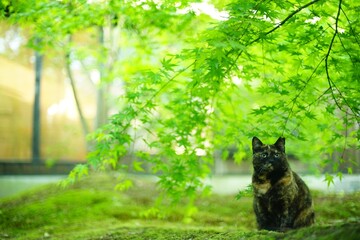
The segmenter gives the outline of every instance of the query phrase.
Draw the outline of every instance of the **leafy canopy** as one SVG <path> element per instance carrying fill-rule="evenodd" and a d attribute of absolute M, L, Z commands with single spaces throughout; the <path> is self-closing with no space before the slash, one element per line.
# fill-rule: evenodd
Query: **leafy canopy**
<path fill-rule="evenodd" d="M 196 190 L 203 189 L 206 193 L 207 189 L 202 180 L 209 175 L 214 150 L 234 145 L 238 148 L 237 159 L 241 161 L 248 153 L 248 139 L 253 136 L 272 137 L 284 136 L 298 144 L 289 150 L 299 155 L 315 169 L 325 164 L 332 165 L 332 172 L 337 172 L 345 164 L 351 172 L 351 159 L 345 161 L 342 156 L 330 162 L 328 160 L 334 152 L 343 152 L 348 148 L 359 148 L 359 56 L 358 19 L 356 11 L 360 8 L 358 3 L 343 1 L 235 1 L 227 6 L 228 20 L 218 22 L 192 40 L 192 46 L 178 54 L 170 55 L 162 60 L 160 68 L 143 72 L 134 77 L 123 99 L 126 103 L 118 113 L 112 116 L 110 123 L 93 136 L 99 142 L 89 158 L 89 164 L 95 166 L 122 164 L 117 161 L 127 154 L 132 145 L 142 140 L 155 154 L 137 151 L 138 159 L 134 161 L 134 169 L 142 171 L 141 165 L 143 161 L 152 163 L 152 172 L 159 174 L 159 183 L 165 194 L 175 202 L 186 199 L 191 203 L 196 198 Z"/>
<path fill-rule="evenodd" d="M 90 136 L 96 143 L 95 148 L 89 155 L 87 164 L 78 166 L 71 174 L 69 180 L 75 180 L 78 175 L 86 174 L 89 167 L 100 169 L 111 167 L 125 172 L 130 169 L 144 172 L 144 165 L 150 163 L 151 171 L 159 176 L 159 187 L 164 190 L 160 200 L 169 196 L 173 204 L 182 200 L 189 202 L 189 214 L 195 210 L 191 207 L 198 190 L 209 191 L 203 180 L 211 173 L 214 151 L 235 146 L 238 150 L 234 158 L 239 162 L 249 155 L 249 139 L 254 136 L 269 138 L 286 137 L 290 142 L 288 150 L 298 156 L 312 168 L 328 167 L 327 182 L 333 181 L 330 173 L 337 172 L 339 177 L 344 169 L 351 173 L 354 166 L 350 158 L 346 159 L 345 149 L 359 148 L 360 80 L 360 48 L 358 11 L 360 4 L 355 1 L 335 0 L 275 1 L 232 1 L 225 8 L 228 18 L 203 25 L 208 27 L 195 36 L 191 34 L 182 51 L 174 51 L 159 61 L 158 68 L 148 63 L 147 68 L 137 69 L 123 78 L 125 91 L 121 94 L 118 112 L 111 117 L 108 123 Z M 143 37 L 146 29 L 160 29 L 172 32 L 180 31 L 198 20 L 194 16 L 178 14 L 177 10 L 192 5 L 186 1 L 139 1 L 138 5 L 131 1 L 110 1 L 107 5 L 102 3 L 90 4 L 85 1 L 55 1 L 51 3 L 44 1 L 46 7 L 82 4 L 75 12 L 67 7 L 55 14 L 70 25 L 59 24 L 53 34 L 39 36 L 45 42 L 53 43 L 50 38 L 59 37 L 58 29 L 62 34 L 77 31 L 91 25 L 106 25 L 105 17 L 117 12 L 124 28 Z M 43 19 L 47 14 L 41 5 L 37 5 L 43 13 L 26 11 L 27 16 Z M 134 155 L 131 167 L 121 160 L 129 154 Z M 132 185 L 125 179 L 120 189 L 126 189 Z M 140 144 L 148 146 L 144 151 L 137 148 Z M 54 25 L 43 20 L 51 31 Z M 339 157 L 333 158 L 334 153 L 340 153 Z"/>

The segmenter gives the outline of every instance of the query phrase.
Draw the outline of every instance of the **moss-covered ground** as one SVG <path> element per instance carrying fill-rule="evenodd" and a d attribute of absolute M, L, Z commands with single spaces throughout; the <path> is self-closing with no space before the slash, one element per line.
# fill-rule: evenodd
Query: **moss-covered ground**
<path fill-rule="evenodd" d="M 147 211 L 153 207 L 157 192 L 153 182 L 142 178 L 134 180 L 134 187 L 125 192 L 113 191 L 116 180 L 112 175 L 94 175 L 78 182 L 74 185 L 67 188 L 62 188 L 57 185 L 52 184 L 9 198 L 0 201 L 0 239 L 315 239 L 360 239 L 360 193 L 346 194 L 325 194 L 317 192 L 313 193 L 316 215 L 316 224 L 312 227 L 280 233 L 256 230 L 255 219 L 252 209 L 252 197 L 247 197 L 237 200 L 232 195 L 213 195 L 202 198 L 196 202 L 197 210 L 190 219 L 184 218 L 185 208 L 181 206 L 167 213 L 165 217 L 158 219 Z"/>

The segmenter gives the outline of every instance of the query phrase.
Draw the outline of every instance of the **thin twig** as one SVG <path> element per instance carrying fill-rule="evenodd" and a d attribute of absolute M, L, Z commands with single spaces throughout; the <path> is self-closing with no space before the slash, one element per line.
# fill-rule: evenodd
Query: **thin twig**
<path fill-rule="evenodd" d="M 331 89 L 329 86 L 318 98 L 306 106 L 305 108 L 309 108 L 314 104 L 319 101 L 322 97 L 328 93 Z"/>
<path fill-rule="evenodd" d="M 67 74 L 69 78 L 73 93 L 74 98 L 78 112 L 81 123 L 83 130 L 84 136 L 86 136 L 90 131 L 90 129 L 87 123 L 83 114 L 82 109 L 75 84 L 75 81 L 73 75 L 72 76 L 71 66 L 70 51 L 72 50 L 68 50 L 65 55 L 66 63 L 65 65 Z M 69 36 L 69 43 L 71 43 L 71 36 Z"/>
<path fill-rule="evenodd" d="M 349 57 L 352 64 L 354 65 L 355 60 L 353 58 L 349 51 L 345 46 L 340 35 L 337 36 L 340 41 L 342 47 Z"/>
<path fill-rule="evenodd" d="M 186 67 L 178 71 L 173 77 L 169 78 L 167 82 L 162 85 L 157 92 L 152 95 L 140 109 L 142 110 L 143 109 L 160 93 L 172 82 L 180 75 L 191 67 L 197 62 L 195 61 L 194 61 Z"/>
<path fill-rule="evenodd" d="M 347 147 L 348 133 L 348 113 L 346 110 L 345 117 L 345 134 L 344 145 L 343 150 L 341 155 L 341 159 L 344 160 L 346 148 Z"/>
<path fill-rule="evenodd" d="M 341 8 L 341 10 L 347 21 L 349 25 L 350 32 L 352 32 L 353 36 L 355 39 L 358 45 L 360 46 L 360 42 L 358 38 L 358 36 L 360 35 L 356 34 L 355 30 L 351 27 L 351 22 L 347 15 L 345 11 Z"/>
<path fill-rule="evenodd" d="M 305 89 L 310 81 L 313 77 L 313 76 L 323 61 L 324 61 L 325 58 L 326 57 L 322 58 L 310 75 L 307 80 L 304 84 L 303 86 L 297 94 L 291 101 L 292 102 L 292 106 L 290 111 L 285 121 L 283 130 L 282 135 L 284 134 L 286 127 L 287 124 L 290 118 L 293 113 L 295 105 L 297 101 L 297 100 Z"/>

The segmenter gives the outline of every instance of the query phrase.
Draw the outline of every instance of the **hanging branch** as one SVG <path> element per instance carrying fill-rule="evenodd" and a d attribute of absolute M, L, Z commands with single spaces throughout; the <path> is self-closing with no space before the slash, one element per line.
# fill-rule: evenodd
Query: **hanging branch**
<path fill-rule="evenodd" d="M 359 33 L 358 35 L 354 29 L 353 29 L 351 25 L 352 25 L 350 20 L 347 15 L 345 11 L 341 8 L 341 10 L 347 21 L 349 25 L 350 33 L 352 33 L 353 37 L 354 37 L 356 42 L 358 45 L 359 46 L 360 46 L 360 42 L 359 37 L 358 39 Z"/>
<path fill-rule="evenodd" d="M 279 23 L 274 27 L 268 31 L 264 33 L 259 35 L 258 37 L 246 44 L 244 45 L 246 46 L 250 46 L 255 43 L 264 38 L 264 36 L 266 36 L 274 32 L 282 26 L 284 25 L 293 17 L 298 13 L 304 9 L 316 3 L 321 0 L 314 0 L 304 5 L 299 7 L 299 8 L 292 12 L 285 18 Z M 243 50 L 241 50 L 235 58 L 233 62 L 234 62 L 233 66 L 236 65 L 237 60 L 239 59 L 243 52 Z M 231 54 L 234 50 L 235 49 L 231 49 L 226 55 L 227 56 Z M 232 67 L 231 67 L 228 72 L 229 72 Z"/>
<path fill-rule="evenodd" d="M 345 104 L 350 110 L 353 114 L 356 119 L 357 122 L 360 126 L 360 123 L 358 115 L 354 109 L 351 106 L 340 90 L 336 85 L 334 81 L 331 79 L 329 71 L 329 59 L 332 48 L 334 44 L 335 39 L 338 34 L 338 25 L 341 9 L 342 4 L 342 0 L 339 1 L 339 2 L 337 15 L 335 19 L 335 28 L 334 33 L 329 45 L 328 50 L 325 56 L 325 67 L 328 84 L 331 91 L 331 94 L 334 101 L 339 110 L 346 113 L 347 112 L 339 102 L 339 101 L 335 95 L 335 91 L 339 93 L 340 98 L 345 102 Z"/>
<path fill-rule="evenodd" d="M 76 87 L 74 78 L 72 74 L 71 67 L 70 50 L 68 50 L 65 55 L 66 63 L 66 71 L 69 78 L 74 98 L 81 123 L 83 131 L 84 136 L 86 136 L 90 133 L 90 129 L 84 117 L 79 99 Z M 72 40 L 71 35 L 69 37 L 69 44 L 70 44 Z M 87 149 L 89 147 L 86 140 Z"/>
<path fill-rule="evenodd" d="M 284 19 L 278 24 L 273 28 L 268 31 L 262 35 L 251 41 L 247 44 L 244 46 L 249 46 L 259 41 L 262 37 L 270 34 L 275 31 L 290 20 L 291 18 L 304 9 L 314 4 L 321 0 L 314 0 L 300 7 L 291 13 Z M 196 64 L 196 60 L 185 68 L 181 70 L 167 81 L 160 89 L 160 90 L 153 95 L 144 105 L 144 106 L 140 108 L 142 109 L 157 95 L 170 83 L 179 75 L 181 74 L 192 66 Z M 236 62 L 243 52 L 243 50 L 241 50 L 235 58 L 233 62 L 233 65 L 226 71 L 225 75 L 231 71 L 232 67 L 236 66 Z M 235 49 L 231 49 L 231 50 L 227 52 L 226 56 L 228 56 L 235 51 Z"/>

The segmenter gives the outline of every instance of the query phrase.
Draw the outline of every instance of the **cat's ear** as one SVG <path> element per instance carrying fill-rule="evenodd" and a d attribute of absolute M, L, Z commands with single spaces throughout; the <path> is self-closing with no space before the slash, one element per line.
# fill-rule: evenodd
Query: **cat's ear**
<path fill-rule="evenodd" d="M 263 144 L 257 137 L 253 137 L 252 141 L 252 145 L 253 153 L 254 153 L 260 150 L 263 145 Z"/>
<path fill-rule="evenodd" d="M 275 147 L 283 152 L 285 152 L 285 138 L 281 137 L 279 137 L 279 138 L 274 145 L 275 145 Z"/>

